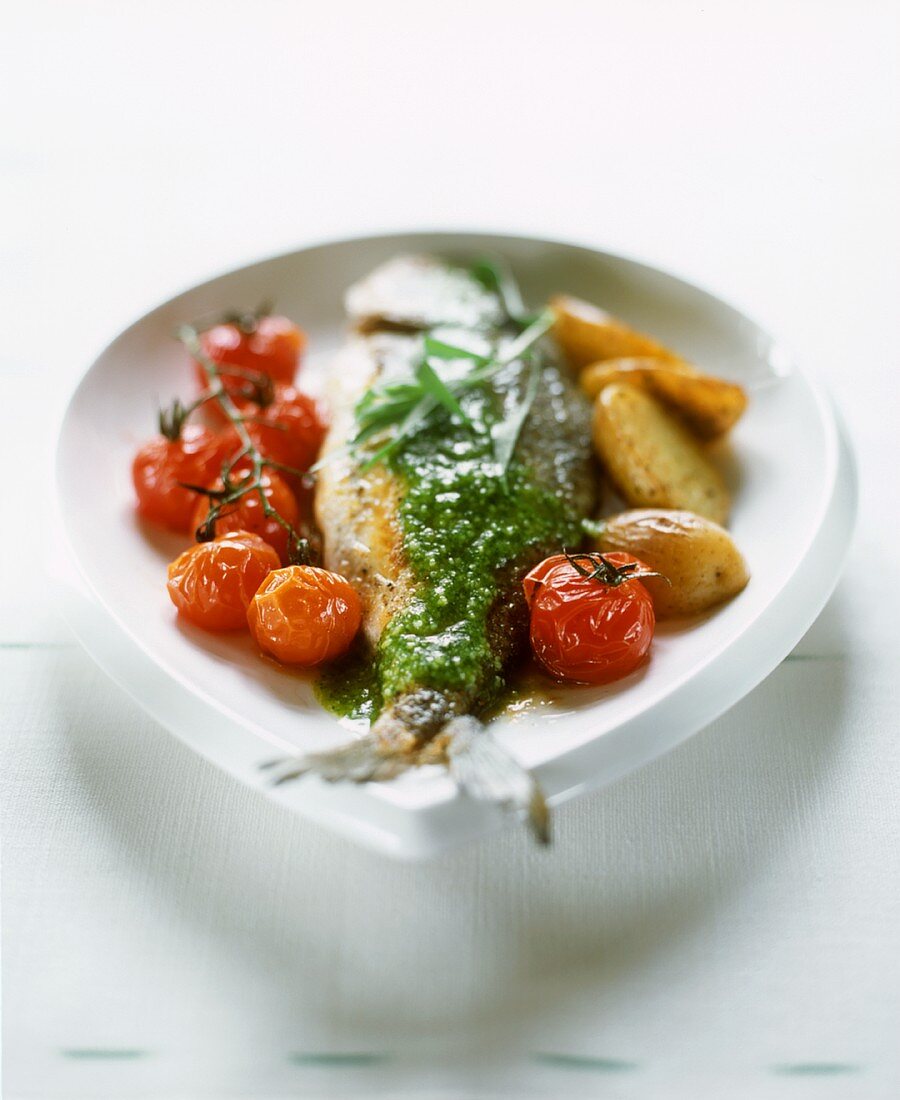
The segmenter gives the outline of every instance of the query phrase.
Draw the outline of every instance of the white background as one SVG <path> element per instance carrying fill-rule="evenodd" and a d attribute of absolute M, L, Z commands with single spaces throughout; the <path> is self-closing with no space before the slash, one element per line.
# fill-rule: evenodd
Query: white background
<path fill-rule="evenodd" d="M 7 1097 L 262 1097 L 369 1094 L 886 1098 L 900 1094 L 900 1011 L 896 495 L 898 239 L 898 15 L 893 3 L 334 3 L 27 3 L 5 13 L 0 101 L 2 525 L 0 556 L 5 1092 Z M 215 772 L 141 714 L 71 642 L 42 573 L 49 456 L 60 400 L 103 342 L 158 299 L 217 270 L 318 238 L 377 228 L 435 227 L 523 230 L 578 239 L 668 266 L 746 307 L 831 386 L 859 450 L 863 510 L 846 577 L 816 627 L 766 684 L 690 743 L 617 786 L 561 810 L 554 851 L 539 854 L 515 830 L 424 866 L 395 865 L 321 833 Z"/>

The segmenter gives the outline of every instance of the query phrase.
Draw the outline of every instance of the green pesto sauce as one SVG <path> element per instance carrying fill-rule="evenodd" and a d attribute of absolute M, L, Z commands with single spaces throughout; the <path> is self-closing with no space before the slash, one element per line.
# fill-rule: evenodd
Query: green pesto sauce
<path fill-rule="evenodd" d="M 478 694 L 489 700 L 503 687 L 501 660 L 487 637 L 488 614 L 498 595 L 498 573 L 529 545 L 564 541 L 569 528 L 561 501 L 535 484 L 519 464 L 512 464 L 505 480 L 500 478 L 485 436 L 461 438 L 454 430 L 447 439 L 432 440 L 432 453 L 426 453 L 423 440 L 418 440 L 395 460 L 408 485 L 400 513 L 406 554 L 416 577 L 424 582 L 407 608 L 392 619 L 381 645 L 381 677 L 386 697 L 391 697 L 414 685 Z"/>
<path fill-rule="evenodd" d="M 492 645 L 488 629 L 489 613 L 499 594 L 498 574 L 530 546 L 576 545 L 581 539 L 580 517 L 562 497 L 539 484 L 516 457 L 503 477 L 495 461 L 490 432 L 522 385 L 522 365 L 514 364 L 488 385 L 465 395 L 462 405 L 474 428 L 445 417 L 411 439 L 405 447 L 387 458 L 390 469 L 405 485 L 399 515 L 406 557 L 420 585 L 410 603 L 392 619 L 382 636 L 375 656 L 358 653 L 328 671 L 319 682 L 320 701 L 337 713 L 357 717 L 376 717 L 383 703 L 414 687 L 427 686 L 450 693 L 459 692 L 480 707 L 495 701 L 504 688 L 503 659 Z"/>
<path fill-rule="evenodd" d="M 357 643 L 346 655 L 323 669 L 314 684 L 316 695 L 322 705 L 339 716 L 374 721 L 382 708 L 383 700 L 377 662 L 372 655 L 361 643 Z"/>

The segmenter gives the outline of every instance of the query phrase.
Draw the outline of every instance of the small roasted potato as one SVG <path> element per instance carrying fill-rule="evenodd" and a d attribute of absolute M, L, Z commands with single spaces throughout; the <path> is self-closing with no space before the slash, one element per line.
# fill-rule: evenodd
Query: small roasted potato
<path fill-rule="evenodd" d="M 555 315 L 553 333 L 562 351 L 573 367 L 579 370 L 600 360 L 627 357 L 647 357 L 666 361 L 679 359 L 673 352 L 652 338 L 631 328 L 622 321 L 592 304 L 570 296 L 558 295 L 550 299 L 549 304 Z"/>
<path fill-rule="evenodd" d="M 686 509 L 719 523 L 726 522 L 729 508 L 728 493 L 721 475 L 689 432 L 654 397 L 630 385 L 618 382 L 605 385 L 595 400 L 593 418 L 593 442 L 611 480 L 625 501 L 632 506 Z"/>
<path fill-rule="evenodd" d="M 595 545 L 601 552 L 624 551 L 640 559 L 669 580 L 653 577 L 641 578 L 653 599 L 655 612 L 658 618 L 684 617 L 701 613 L 731 598 L 744 589 L 749 579 L 747 565 L 730 535 L 719 525 L 695 513 L 679 510 L 644 509 L 624 512 L 605 520 Z"/>
<path fill-rule="evenodd" d="M 741 386 L 704 373 L 682 360 L 665 361 L 646 357 L 613 359 L 595 363 L 585 368 L 579 376 L 580 385 L 589 396 L 594 397 L 610 382 L 623 382 L 641 389 L 655 397 L 678 416 L 693 433 L 703 439 L 713 439 L 724 435 L 742 415 L 747 403 L 746 393 Z"/>

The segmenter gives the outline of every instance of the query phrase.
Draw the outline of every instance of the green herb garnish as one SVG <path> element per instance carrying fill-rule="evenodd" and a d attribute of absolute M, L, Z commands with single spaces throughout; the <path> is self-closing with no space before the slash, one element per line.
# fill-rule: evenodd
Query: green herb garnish
<path fill-rule="evenodd" d="M 456 397 L 448 386 L 430 365 L 426 357 L 415 368 L 416 377 L 425 392 L 451 413 L 467 424 L 471 423 L 468 417 L 461 407 Z"/>
<path fill-rule="evenodd" d="M 538 390 L 541 375 L 540 366 L 536 361 L 532 361 L 525 392 L 513 411 L 502 420 L 493 425 L 491 433 L 492 437 L 494 456 L 501 477 L 505 479 L 521 431 L 530 411 Z"/>
<path fill-rule="evenodd" d="M 490 357 L 479 354 L 469 349 L 454 345 L 438 339 L 429 334 L 425 336 L 424 341 L 425 356 L 447 360 L 471 359 L 481 365 L 485 365 L 490 362 Z"/>
<path fill-rule="evenodd" d="M 483 257 L 470 266 L 470 273 L 486 289 L 496 294 L 508 319 L 524 328 L 531 319 L 527 317 L 520 291 L 506 264 L 500 259 Z"/>
<path fill-rule="evenodd" d="M 555 322 L 552 312 L 546 309 L 501 350 L 487 356 L 452 345 L 428 335 L 424 336 L 422 356 L 413 369 L 413 377 L 374 386 L 357 403 L 355 413 L 358 429 L 350 448 L 356 451 L 365 443 L 387 432 L 393 432 L 375 451 L 366 457 L 363 469 L 368 469 L 388 456 L 416 434 L 431 426 L 439 414 L 455 416 L 474 429 L 460 404 L 460 397 L 527 353 Z M 525 396 L 512 415 L 508 431 L 493 431 L 502 475 L 506 471 L 522 426 L 534 399 L 534 394 L 527 395 L 533 387 L 536 391 L 538 372 L 534 370 Z M 436 362 L 467 360 L 474 365 L 466 373 L 453 377 L 441 377 L 435 368 Z"/>

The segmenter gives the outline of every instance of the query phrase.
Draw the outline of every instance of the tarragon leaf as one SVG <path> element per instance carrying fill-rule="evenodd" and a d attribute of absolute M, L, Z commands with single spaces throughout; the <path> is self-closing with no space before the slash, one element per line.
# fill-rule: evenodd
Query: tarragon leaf
<path fill-rule="evenodd" d="M 507 347 L 497 358 L 497 361 L 504 365 L 512 362 L 521 357 L 523 353 L 548 332 L 555 322 L 555 317 L 552 311 L 548 309 L 541 312 Z"/>
<path fill-rule="evenodd" d="M 437 406 L 436 400 L 429 395 L 425 395 L 409 412 L 399 426 L 393 437 L 367 458 L 361 468 L 365 472 L 382 460 L 403 444 L 408 437 L 414 434 Z"/>
<path fill-rule="evenodd" d="M 497 294 L 507 316 L 510 320 L 523 324 L 525 309 L 519 288 L 507 266 L 501 260 L 484 257 L 475 262 L 470 269 L 471 274 L 488 290 Z"/>
<path fill-rule="evenodd" d="M 470 419 L 461 407 L 455 396 L 427 361 L 423 360 L 416 368 L 416 375 L 425 391 L 449 411 L 458 416 L 465 424 L 471 424 Z"/>
<path fill-rule="evenodd" d="M 524 394 L 512 412 L 494 425 L 491 432 L 495 462 L 499 468 L 501 478 L 505 478 L 523 426 L 530 412 L 538 390 L 541 371 L 540 364 L 536 361 L 531 363 L 529 375 Z"/>
<path fill-rule="evenodd" d="M 424 349 L 426 358 L 431 357 L 450 360 L 459 359 L 470 359 L 480 364 L 484 364 L 490 361 L 490 358 L 466 348 L 451 344 L 426 334 L 424 341 Z"/>

